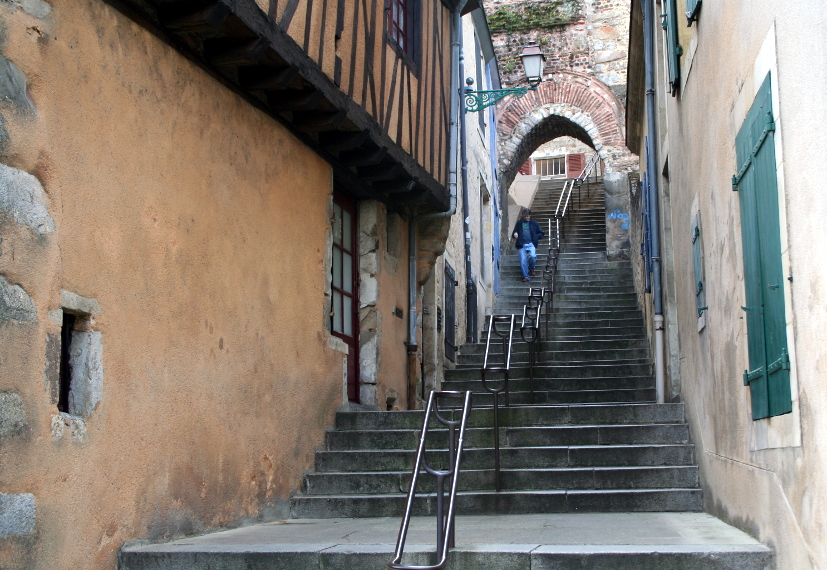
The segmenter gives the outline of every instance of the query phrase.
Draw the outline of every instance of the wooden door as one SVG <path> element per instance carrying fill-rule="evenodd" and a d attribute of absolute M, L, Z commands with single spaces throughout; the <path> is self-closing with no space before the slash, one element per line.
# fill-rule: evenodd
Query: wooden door
<path fill-rule="evenodd" d="M 359 403 L 359 349 L 358 286 L 357 221 L 357 213 L 356 202 L 343 194 L 334 192 L 334 210 L 331 289 L 332 294 L 331 325 L 332 334 L 345 341 L 349 348 L 347 366 L 348 399 L 352 402 Z"/>

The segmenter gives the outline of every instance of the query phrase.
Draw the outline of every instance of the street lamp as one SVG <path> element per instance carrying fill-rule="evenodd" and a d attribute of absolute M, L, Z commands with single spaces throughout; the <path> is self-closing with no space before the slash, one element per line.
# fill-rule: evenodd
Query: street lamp
<path fill-rule="evenodd" d="M 513 95 L 518 98 L 523 97 L 527 92 L 536 90 L 542 80 L 543 64 L 545 57 L 540 47 L 532 44 L 524 47 L 520 56 L 522 60 L 524 72 L 528 83 L 528 87 L 493 90 L 486 90 L 474 91 L 469 88 L 465 89 L 465 109 L 468 113 L 482 110 L 496 103 L 508 95 Z M 469 85 L 473 84 L 473 79 L 469 78 L 465 81 Z"/>

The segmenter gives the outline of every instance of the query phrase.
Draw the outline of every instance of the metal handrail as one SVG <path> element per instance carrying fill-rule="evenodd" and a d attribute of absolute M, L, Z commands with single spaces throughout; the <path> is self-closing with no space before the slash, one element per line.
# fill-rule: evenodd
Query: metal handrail
<path fill-rule="evenodd" d="M 442 570 L 447 562 L 448 548 L 455 546 L 455 516 L 456 498 L 463 446 L 468 417 L 471 409 L 471 391 L 432 391 L 429 396 L 407 498 L 405 513 L 400 528 L 393 560 L 387 564 L 388 568 L 395 570 Z M 423 469 L 437 479 L 437 548 L 436 557 L 438 561 L 436 565 L 405 565 L 401 563 L 410 522 L 419 474 Z M 437 470 L 430 467 L 425 458 L 425 448 L 430 418 L 432 411 L 440 423 L 448 427 L 449 470 Z M 459 421 L 445 419 L 440 413 L 437 398 L 464 398 L 462 415 Z M 447 517 L 445 519 L 444 486 L 446 479 L 450 479 L 451 483 Z M 459 434 L 455 433 L 459 424 Z"/>
<path fill-rule="evenodd" d="M 520 330 L 520 334 L 523 341 L 527 343 L 529 354 L 529 388 L 530 390 L 529 401 L 530 405 L 535 403 L 534 388 L 534 368 L 536 361 L 538 345 L 541 340 L 540 326 L 539 325 L 546 293 L 544 288 L 531 288 L 529 296 L 528 303 L 524 306 Z"/>
<path fill-rule="evenodd" d="M 495 487 L 497 492 L 501 491 L 500 470 L 499 437 L 499 418 L 498 414 L 499 402 L 499 394 L 505 391 L 505 406 L 509 408 L 509 375 L 511 363 L 511 354 L 515 322 L 515 315 L 494 315 L 490 316 L 483 366 L 481 370 L 481 378 L 483 387 L 493 395 L 494 435 L 495 469 Z M 502 343 L 502 363 L 496 365 L 493 361 L 495 355 L 491 352 L 492 338 L 496 335 Z M 486 380 L 486 373 L 504 374 L 502 384 L 495 386 L 489 386 Z M 500 330 L 500 325 L 508 325 L 508 331 Z"/>
<path fill-rule="evenodd" d="M 583 181 L 587 180 L 595 166 L 597 165 L 600 159 L 599 154 L 596 150 L 588 161 L 585 167 L 578 177 L 570 179 L 571 184 L 569 185 L 568 194 L 562 212 L 561 217 L 565 217 L 571 195 L 571 191 L 576 183 L 579 189 Z M 557 215 L 557 210 L 554 214 Z M 565 190 L 565 184 L 564 186 L 564 192 Z"/>

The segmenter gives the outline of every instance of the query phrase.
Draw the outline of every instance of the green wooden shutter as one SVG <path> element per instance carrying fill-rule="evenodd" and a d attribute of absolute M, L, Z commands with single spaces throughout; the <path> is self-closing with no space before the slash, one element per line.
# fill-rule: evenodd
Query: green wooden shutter
<path fill-rule="evenodd" d="M 699 220 L 699 214 L 696 214 L 692 223 L 692 239 L 693 253 L 694 275 L 694 284 L 698 317 L 700 317 L 703 311 L 707 309 L 705 301 L 704 278 L 702 251 L 701 242 L 702 244 Z"/>
<path fill-rule="evenodd" d="M 781 262 L 781 235 L 774 147 L 774 125 L 772 113 L 771 79 L 769 73 L 758 93 L 736 138 L 736 152 L 739 169 L 733 180 L 734 188 L 738 190 L 740 199 L 746 305 L 744 309 L 747 315 L 749 368 L 744 374 L 744 383 L 751 388 L 753 419 L 783 414 L 792 411 L 786 327 L 783 272 Z"/>
<path fill-rule="evenodd" d="M 691 26 L 693 22 L 697 20 L 701 8 L 702 0 L 686 0 L 686 10 L 687 26 Z"/>
<path fill-rule="evenodd" d="M 680 85 L 680 57 L 683 53 L 682 47 L 680 46 L 678 32 L 678 15 L 676 5 L 676 0 L 665 0 L 664 4 L 666 11 L 662 16 L 662 27 L 667 31 L 667 55 L 668 71 L 671 93 L 674 97 L 677 93 Z"/>

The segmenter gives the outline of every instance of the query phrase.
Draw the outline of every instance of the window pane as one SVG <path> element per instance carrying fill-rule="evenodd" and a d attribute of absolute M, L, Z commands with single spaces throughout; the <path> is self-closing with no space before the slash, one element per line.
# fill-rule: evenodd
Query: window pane
<path fill-rule="evenodd" d="M 333 235 L 334 243 L 341 244 L 342 242 L 342 208 L 334 203 L 334 216 Z"/>
<path fill-rule="evenodd" d="M 343 279 L 342 288 L 348 293 L 353 293 L 353 276 L 352 272 L 353 266 L 353 260 L 351 254 L 344 253 L 343 260 L 339 260 L 343 265 Z"/>
<path fill-rule="evenodd" d="M 352 298 L 347 296 L 343 297 L 344 304 L 342 313 L 343 319 L 343 330 L 345 335 L 349 336 L 353 336 L 353 325 L 352 302 Z"/>
<path fill-rule="evenodd" d="M 342 252 L 339 248 L 335 247 L 333 249 L 333 278 L 332 282 L 335 287 L 342 288 Z"/>
<path fill-rule="evenodd" d="M 333 293 L 333 312 L 332 323 L 334 332 L 343 333 L 342 318 L 342 293 L 335 291 Z"/>
<path fill-rule="evenodd" d="M 342 244 L 344 249 L 351 251 L 353 247 L 352 242 L 351 230 L 352 226 L 351 213 L 347 211 L 343 210 L 342 213 Z"/>

